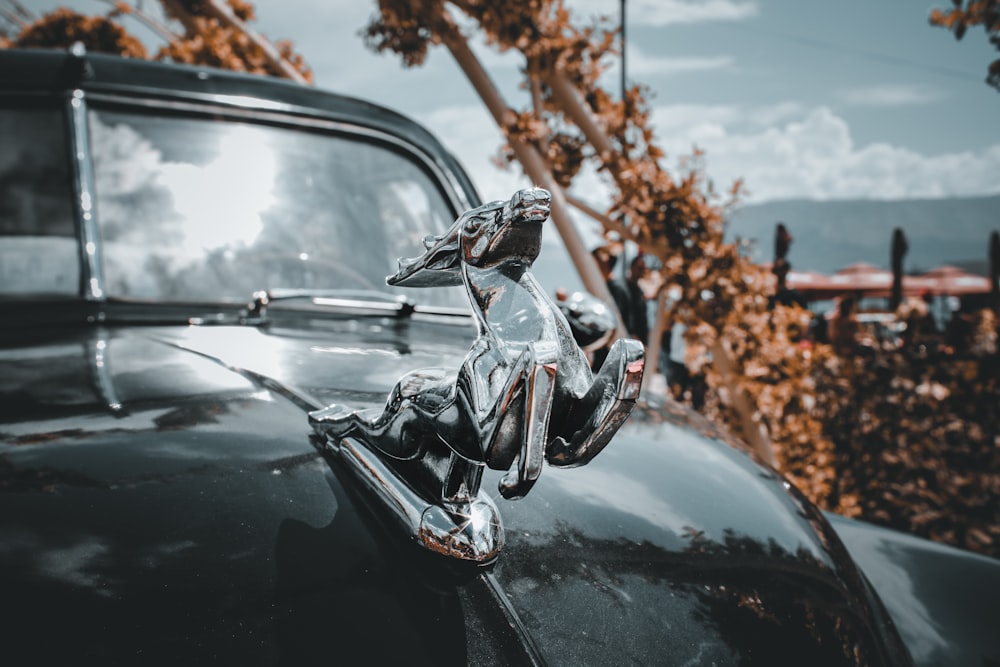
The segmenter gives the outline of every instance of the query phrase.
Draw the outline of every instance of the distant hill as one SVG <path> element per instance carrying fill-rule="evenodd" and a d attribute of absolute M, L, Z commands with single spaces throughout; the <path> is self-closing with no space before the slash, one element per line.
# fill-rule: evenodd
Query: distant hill
<path fill-rule="evenodd" d="M 830 273 L 852 263 L 865 262 L 889 269 L 891 240 L 894 227 L 903 228 L 909 247 L 903 267 L 908 272 L 924 271 L 945 263 L 959 265 L 974 272 L 986 274 L 989 233 L 1000 228 L 1000 196 L 959 198 L 891 201 L 869 200 L 827 201 L 789 200 L 742 206 L 731 213 L 727 225 L 727 240 L 741 238 L 754 240 L 753 260 L 768 263 L 773 259 L 774 230 L 777 222 L 784 222 L 794 239 L 788 257 L 794 269 Z"/>

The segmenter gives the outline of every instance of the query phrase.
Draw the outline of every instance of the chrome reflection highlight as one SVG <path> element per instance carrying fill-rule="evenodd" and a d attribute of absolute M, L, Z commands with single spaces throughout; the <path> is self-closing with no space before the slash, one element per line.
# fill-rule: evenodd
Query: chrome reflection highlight
<path fill-rule="evenodd" d="M 309 414 L 313 428 L 383 502 L 418 543 L 435 552 L 470 561 L 489 562 L 497 556 L 504 540 L 498 509 L 480 489 L 484 467 L 508 471 L 499 484 L 500 494 L 509 500 L 525 496 L 540 476 L 544 461 L 561 468 L 585 465 L 607 445 L 630 413 L 639 394 L 644 360 L 642 344 L 634 340 L 616 341 L 600 371 L 594 376 L 567 320 L 533 277 L 530 268 L 540 249 L 543 224 L 549 216 L 550 193 L 540 188 L 517 191 L 509 201 L 495 201 L 464 213 L 444 235 L 424 238 L 425 253 L 417 259 L 401 260 L 398 272 L 386 280 L 391 285 L 422 287 L 465 285 L 479 333 L 459 370 L 436 368 L 416 370 L 403 376 L 390 393 L 383 410 L 356 410 L 336 404 Z"/>
<path fill-rule="evenodd" d="M 616 316 L 606 303 L 591 294 L 577 291 L 559 298 L 557 302 L 560 310 L 567 320 L 578 344 L 585 350 L 595 350 L 606 344 L 611 338 L 618 324 Z"/>

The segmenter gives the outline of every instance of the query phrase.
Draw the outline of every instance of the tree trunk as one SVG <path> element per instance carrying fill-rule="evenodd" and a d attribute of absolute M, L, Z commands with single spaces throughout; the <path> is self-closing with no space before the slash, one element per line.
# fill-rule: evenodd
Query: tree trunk
<path fill-rule="evenodd" d="M 612 309 L 616 309 L 615 303 L 590 253 L 584 245 L 568 212 L 567 201 L 562 189 L 552 176 L 551 170 L 535 147 L 523 141 L 511 140 L 511 146 L 524 171 L 533 182 L 549 190 L 552 195 L 552 218 L 563 240 L 569 255 L 581 277 L 587 290 L 607 303 Z M 461 34 L 454 25 L 449 25 L 442 33 L 443 42 L 460 66 L 501 129 L 506 125 L 513 115 L 496 88 Z M 627 336 L 619 313 L 618 337 Z"/>
<path fill-rule="evenodd" d="M 731 404 L 737 414 L 740 429 L 744 439 L 750 447 L 760 458 L 771 466 L 777 468 L 777 461 L 765 430 L 753 417 L 753 404 L 746 392 L 738 385 L 734 378 L 734 370 L 735 364 L 730 349 L 722 338 L 717 338 L 711 349 L 714 362 L 728 387 L 731 397 Z"/>

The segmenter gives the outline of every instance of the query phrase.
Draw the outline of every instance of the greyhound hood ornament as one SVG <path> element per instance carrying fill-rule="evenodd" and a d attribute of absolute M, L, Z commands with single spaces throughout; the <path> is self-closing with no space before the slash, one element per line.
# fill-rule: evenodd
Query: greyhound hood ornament
<path fill-rule="evenodd" d="M 424 255 L 400 262 L 398 273 L 386 279 L 389 285 L 420 287 L 464 285 L 473 308 L 478 335 L 459 369 L 434 368 L 411 371 L 398 381 L 381 410 L 357 410 L 335 404 L 309 414 L 314 429 L 391 511 L 396 520 L 424 548 L 477 564 L 493 562 L 503 546 L 504 536 L 497 505 L 480 489 L 484 467 L 508 471 L 499 484 L 500 495 L 510 500 L 525 496 L 540 476 L 544 460 L 555 467 L 573 467 L 586 464 L 606 446 L 632 410 L 639 393 L 644 360 L 642 343 L 627 338 L 616 341 L 597 375 L 593 373 L 564 316 L 532 276 L 531 267 L 540 250 L 543 223 L 549 218 L 550 193 L 541 188 L 519 190 L 509 201 L 494 201 L 466 212 L 441 236 L 424 238 Z"/>

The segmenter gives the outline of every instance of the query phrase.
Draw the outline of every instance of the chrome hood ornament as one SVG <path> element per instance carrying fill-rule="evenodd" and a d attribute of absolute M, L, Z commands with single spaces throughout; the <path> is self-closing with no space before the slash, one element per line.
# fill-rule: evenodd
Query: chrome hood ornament
<path fill-rule="evenodd" d="M 390 393 L 384 409 L 358 411 L 336 404 L 309 414 L 314 429 L 384 502 L 403 526 L 424 548 L 482 564 L 496 559 L 504 540 L 498 509 L 480 489 L 484 467 L 508 471 L 499 484 L 500 495 L 510 500 L 525 496 L 540 476 L 544 460 L 553 466 L 572 467 L 589 463 L 608 443 L 632 410 L 640 389 L 644 356 L 638 340 L 617 340 L 596 377 L 574 339 L 566 319 L 533 277 L 530 267 L 540 251 L 543 223 L 549 218 L 550 194 L 545 189 L 521 189 L 508 201 L 495 201 L 466 212 L 441 236 L 424 238 L 425 253 L 417 259 L 401 260 L 398 272 L 386 280 L 391 285 L 422 287 L 465 285 L 479 332 L 460 369 L 420 369 L 404 375 Z"/>

